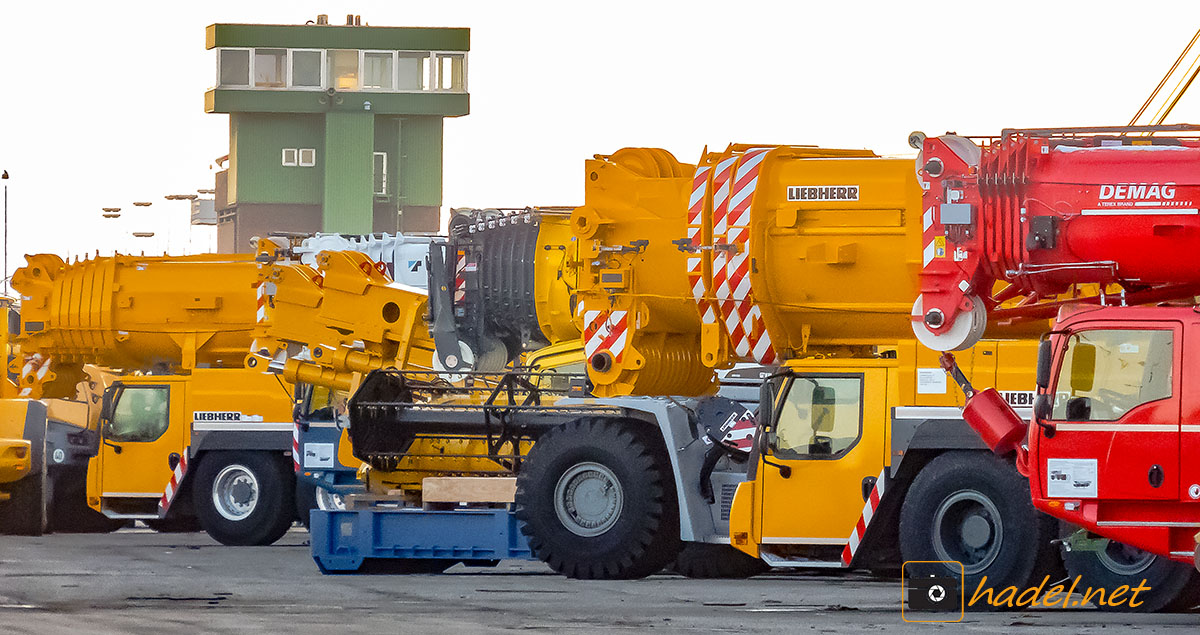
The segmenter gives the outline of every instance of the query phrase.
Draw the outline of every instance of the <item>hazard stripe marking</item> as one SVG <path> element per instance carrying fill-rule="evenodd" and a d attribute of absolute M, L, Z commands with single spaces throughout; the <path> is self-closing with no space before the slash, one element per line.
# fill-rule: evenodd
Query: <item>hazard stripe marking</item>
<path fill-rule="evenodd" d="M 171 504 L 178 493 L 179 487 L 188 469 L 188 462 L 186 450 L 181 457 L 179 462 L 173 472 L 171 478 L 165 488 L 162 496 L 159 501 L 158 512 L 160 518 L 165 517 L 169 509 Z"/>
<path fill-rule="evenodd" d="M 844 566 L 850 566 L 868 527 L 876 512 L 886 490 L 886 478 L 887 468 L 884 467 L 877 478 L 875 484 L 863 506 L 863 510 L 848 539 L 847 544 L 842 553 L 842 562 Z"/>

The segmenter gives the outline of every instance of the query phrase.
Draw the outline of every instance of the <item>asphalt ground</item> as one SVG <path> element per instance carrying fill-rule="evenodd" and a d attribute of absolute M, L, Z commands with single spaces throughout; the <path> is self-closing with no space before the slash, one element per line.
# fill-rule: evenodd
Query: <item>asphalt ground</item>
<path fill-rule="evenodd" d="M 305 530 L 295 529 L 271 547 L 224 547 L 200 533 L 162 534 L 138 528 L 97 535 L 0 536 L 0 633 L 313 633 L 346 632 L 450 634 L 511 631 L 588 632 L 603 630 L 631 632 L 839 633 L 843 632 L 1034 633 L 1121 633 L 1198 632 L 1200 613 L 1160 614 L 1103 613 L 1093 609 L 1046 609 L 967 614 L 960 624 L 904 623 L 900 609 L 900 581 L 851 572 L 775 574 L 735 581 L 693 580 L 666 574 L 635 581 L 578 581 L 562 578 L 538 562 L 504 562 L 494 568 L 455 567 L 443 574 L 322 576 L 310 557 Z"/>

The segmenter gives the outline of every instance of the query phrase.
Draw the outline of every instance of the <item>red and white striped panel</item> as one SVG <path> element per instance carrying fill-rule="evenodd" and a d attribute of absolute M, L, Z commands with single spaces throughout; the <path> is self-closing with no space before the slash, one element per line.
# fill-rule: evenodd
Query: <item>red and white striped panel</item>
<path fill-rule="evenodd" d="M 627 311 L 622 310 L 602 311 L 588 311 L 583 311 L 585 327 L 584 332 L 585 358 L 589 360 L 597 353 L 603 351 L 608 351 L 616 362 L 621 362 L 628 338 L 627 319 Z"/>
<path fill-rule="evenodd" d="M 49 371 L 51 364 L 51 358 L 48 356 L 44 357 L 39 353 L 34 353 L 26 357 L 26 361 L 22 368 L 20 380 L 23 382 L 25 377 L 33 375 L 34 382 L 23 387 L 19 392 L 19 397 L 31 397 L 34 386 L 40 386 Z"/>
<path fill-rule="evenodd" d="M 256 319 L 259 324 L 267 322 L 267 305 L 266 284 L 260 281 L 255 284 L 256 290 Z"/>
<path fill-rule="evenodd" d="M 464 273 L 467 263 L 466 250 L 457 250 L 455 269 L 455 289 L 453 301 L 456 305 L 465 299 L 465 289 L 466 281 Z"/>
<path fill-rule="evenodd" d="M 842 562 L 844 566 L 850 566 L 855 554 L 860 546 L 861 542 L 885 492 L 886 486 L 886 474 L 887 470 L 885 466 L 881 471 L 869 496 L 864 504 L 862 513 L 849 537 L 848 542 L 842 553 Z"/>
<path fill-rule="evenodd" d="M 703 213 L 708 192 L 708 180 L 711 168 L 707 166 L 700 166 L 695 171 L 688 209 L 687 237 L 693 251 L 689 252 L 687 259 L 688 277 L 693 296 L 703 312 L 703 305 L 702 301 L 706 290 L 706 284 L 702 274 L 702 254 L 699 250 L 703 242 Z"/>
<path fill-rule="evenodd" d="M 934 209 L 932 206 L 924 212 L 922 217 L 923 229 L 922 243 L 923 245 L 923 268 L 928 266 L 934 258 L 936 254 L 935 238 L 939 233 L 933 229 L 934 213 Z"/>
<path fill-rule="evenodd" d="M 726 240 L 728 207 L 731 175 L 738 156 L 734 155 L 719 162 L 714 171 L 712 179 L 713 213 L 713 246 L 725 244 Z M 713 254 L 713 291 L 718 299 L 728 298 L 731 293 L 726 279 L 726 262 L 728 255 L 726 251 L 714 249 Z"/>
<path fill-rule="evenodd" d="M 185 449 L 169 481 L 159 502 L 158 509 L 158 514 L 160 518 L 165 517 L 171 504 L 176 496 L 188 469 L 188 462 L 186 449 Z"/>
<path fill-rule="evenodd" d="M 293 429 L 292 452 L 294 467 L 294 471 L 299 474 L 302 470 L 300 447 L 300 437 L 301 431 L 299 422 L 294 422 Z"/>
<path fill-rule="evenodd" d="M 705 298 L 709 291 L 708 283 L 703 274 L 703 253 L 698 249 L 704 246 L 703 241 L 704 207 L 710 191 L 710 177 L 714 169 L 707 166 L 697 167 L 693 180 L 693 189 L 689 200 L 688 235 L 691 245 L 695 251 L 691 252 L 687 259 L 688 275 L 693 297 L 703 323 L 712 324 L 717 323 L 717 315 L 713 303 Z"/>
<path fill-rule="evenodd" d="M 753 302 L 750 272 L 750 237 L 751 209 L 758 181 L 761 163 L 771 148 L 752 148 L 742 155 L 736 169 L 729 201 L 728 224 L 725 242 L 738 248 L 725 261 L 725 275 L 730 291 L 727 297 L 730 301 L 722 305 L 723 316 L 734 347 L 734 353 L 740 358 L 767 364 L 775 362 L 776 357 L 763 321 L 761 311 Z"/>
<path fill-rule="evenodd" d="M 267 322 L 267 308 L 266 285 L 262 280 L 255 283 L 256 293 L 256 324 L 261 325 Z M 253 339 L 251 346 L 252 352 L 261 353 L 258 340 Z"/>
<path fill-rule="evenodd" d="M 751 412 L 748 411 L 743 413 L 726 433 L 722 440 L 722 442 L 738 449 L 748 451 L 752 448 L 754 435 L 756 428 L 756 416 Z"/>

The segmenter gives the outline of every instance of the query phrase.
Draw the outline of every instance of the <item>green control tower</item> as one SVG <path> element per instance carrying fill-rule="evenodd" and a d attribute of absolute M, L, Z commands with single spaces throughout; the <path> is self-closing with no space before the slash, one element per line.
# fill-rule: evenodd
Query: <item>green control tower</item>
<path fill-rule="evenodd" d="M 205 112 L 230 114 L 230 148 L 226 169 L 217 174 L 218 249 L 223 253 L 249 251 L 251 237 L 277 232 L 331 232 L 357 234 L 376 232 L 438 232 L 442 199 L 443 118 L 468 115 L 467 64 L 469 28 L 362 27 L 358 16 L 347 16 L 346 26 L 329 25 L 324 15 L 311 24 L 300 25 L 214 24 L 206 28 L 207 48 L 216 50 L 217 84 L 205 94 Z"/>

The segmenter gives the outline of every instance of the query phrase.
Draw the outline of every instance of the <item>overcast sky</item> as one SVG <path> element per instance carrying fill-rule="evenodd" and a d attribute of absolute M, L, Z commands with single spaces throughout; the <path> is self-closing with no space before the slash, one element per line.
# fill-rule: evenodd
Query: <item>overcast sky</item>
<path fill-rule="evenodd" d="M 444 206 L 579 205 L 583 198 L 583 160 L 627 146 L 666 147 L 684 162 L 696 162 L 703 147 L 722 148 L 730 142 L 870 148 L 882 154 L 910 153 L 904 139 L 911 130 L 989 134 L 1004 127 L 1125 124 L 1200 24 L 1200 3 L 1147 1 L 864 2 L 669 2 L 612 0 L 599 3 L 463 1 L 258 2 L 211 0 L 204 2 L 4 2 L 0 29 L 5 86 L 0 106 L 0 169 L 9 170 L 9 267 L 22 265 L 22 254 L 44 251 L 76 254 L 119 245 L 162 247 L 169 231 L 174 252 L 185 248 L 187 205 L 163 200 L 162 195 L 212 187 L 212 160 L 228 152 L 228 118 L 203 113 L 203 92 L 215 82 L 215 54 L 204 49 L 204 27 L 215 22 L 301 24 L 323 12 L 336 24 L 355 12 L 371 25 L 470 27 L 469 83 L 471 115 L 446 121 Z M 1173 120 L 1200 122 L 1200 96 L 1183 100 Z M 100 218 L 102 206 L 126 210 L 118 222 Z M 156 231 L 155 239 L 135 241 L 128 231 Z M 139 200 L 153 201 L 153 207 L 132 211 Z"/>

